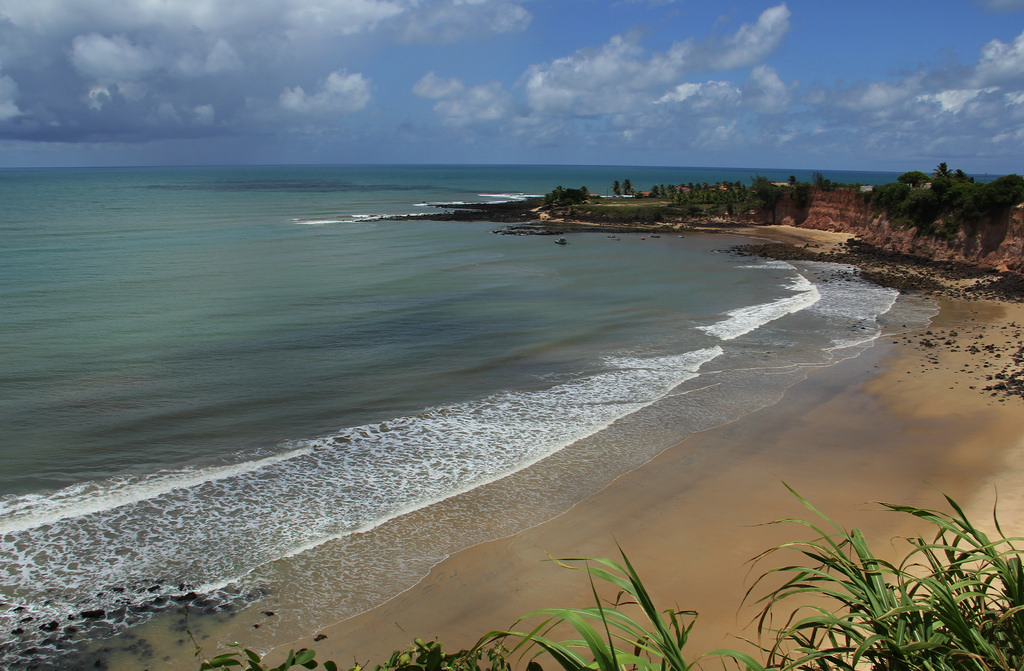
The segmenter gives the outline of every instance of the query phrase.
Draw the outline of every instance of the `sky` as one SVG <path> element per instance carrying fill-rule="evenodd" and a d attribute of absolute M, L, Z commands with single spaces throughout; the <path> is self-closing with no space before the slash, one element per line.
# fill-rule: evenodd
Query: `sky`
<path fill-rule="evenodd" d="M 0 0 L 0 167 L 51 166 L 422 163 L 656 165 L 907 171 L 931 171 L 940 161 L 973 174 L 1024 173 L 1024 0 L 864 0 L 860 2 L 707 0 Z"/>

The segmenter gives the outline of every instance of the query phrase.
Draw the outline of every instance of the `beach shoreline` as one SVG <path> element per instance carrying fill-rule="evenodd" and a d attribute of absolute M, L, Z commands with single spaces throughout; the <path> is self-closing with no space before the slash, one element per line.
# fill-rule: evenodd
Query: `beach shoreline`
<path fill-rule="evenodd" d="M 775 519 L 810 515 L 783 485 L 783 481 L 844 526 L 862 528 L 881 554 L 900 550 L 890 539 L 914 531 L 913 522 L 891 512 L 880 512 L 875 501 L 943 508 L 942 493 L 960 501 L 979 524 L 988 523 L 998 491 L 1000 518 L 1009 534 L 1024 529 L 1024 496 L 1012 487 L 1024 469 L 1024 398 L 998 387 L 998 374 L 1020 369 L 1019 346 L 1024 317 L 1022 304 L 939 297 L 940 312 L 924 331 L 881 337 L 862 355 L 814 372 L 786 392 L 784 400 L 728 424 L 689 437 L 552 520 L 526 530 L 455 553 L 437 565 L 418 584 L 376 608 L 301 638 L 269 654 L 272 661 L 291 648 L 315 648 L 319 659 L 333 659 L 340 665 L 378 663 L 416 638 L 441 640 L 450 651 L 473 645 L 487 630 L 509 628 L 519 616 L 538 608 L 588 605 L 593 597 L 584 578 L 546 562 L 549 557 L 616 557 L 620 545 L 630 556 L 661 608 L 676 607 L 701 613 L 690 642 L 692 656 L 723 646 L 743 648 L 756 634 L 748 624 L 756 612 L 742 597 L 760 570 L 747 562 L 768 547 L 795 538 L 793 525 L 764 525 Z M 850 236 L 774 225 L 729 231 L 827 252 L 837 250 Z"/>

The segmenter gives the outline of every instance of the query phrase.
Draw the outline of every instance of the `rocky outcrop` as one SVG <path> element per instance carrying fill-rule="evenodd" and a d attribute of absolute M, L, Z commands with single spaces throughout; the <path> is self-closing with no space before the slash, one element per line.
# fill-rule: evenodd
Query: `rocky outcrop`
<path fill-rule="evenodd" d="M 785 224 L 814 229 L 850 233 L 863 241 L 881 248 L 936 260 L 965 261 L 987 268 L 1005 271 L 1024 272 L 1024 209 L 1018 206 L 961 228 L 957 235 L 950 239 L 919 235 L 916 229 L 893 226 L 884 214 L 875 215 L 868 196 L 852 189 L 839 189 L 829 192 L 812 189 L 807 203 L 801 208 L 788 196 L 779 200 L 774 212 L 767 211 L 762 214 L 761 222 Z"/>

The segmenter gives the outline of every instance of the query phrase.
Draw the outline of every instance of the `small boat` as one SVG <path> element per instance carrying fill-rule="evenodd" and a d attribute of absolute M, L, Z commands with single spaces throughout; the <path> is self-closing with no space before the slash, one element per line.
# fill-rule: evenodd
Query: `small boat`
<path fill-rule="evenodd" d="M 555 240 L 555 244 L 564 245 L 568 244 L 567 240 L 565 238 L 561 237 Z"/>

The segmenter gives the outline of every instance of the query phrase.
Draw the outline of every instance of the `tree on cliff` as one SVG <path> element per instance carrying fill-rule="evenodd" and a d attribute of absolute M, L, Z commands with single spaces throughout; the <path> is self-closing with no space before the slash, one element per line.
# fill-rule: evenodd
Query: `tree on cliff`
<path fill-rule="evenodd" d="M 1014 174 L 1001 177 L 974 190 L 977 205 L 983 212 L 990 213 L 1006 208 L 1014 206 L 1024 202 L 1024 177 Z"/>
<path fill-rule="evenodd" d="M 961 170 L 951 171 L 946 163 L 940 163 L 930 176 L 917 170 L 901 174 L 897 182 L 877 187 L 871 196 L 875 212 L 886 212 L 889 219 L 894 225 L 917 229 L 920 233 L 949 239 L 954 238 L 964 224 L 974 224 L 1024 202 L 1024 179 L 1017 175 L 1008 175 L 987 183 L 980 184 Z"/>
<path fill-rule="evenodd" d="M 775 213 L 776 205 L 783 193 L 782 189 L 773 185 L 765 176 L 759 176 L 753 180 L 751 189 L 758 200 L 762 201 L 764 208 L 771 212 L 771 223 L 775 224 Z"/>
<path fill-rule="evenodd" d="M 930 178 L 926 173 L 919 171 L 910 171 L 900 175 L 897 179 L 900 183 L 905 184 L 916 188 L 928 183 Z"/>
<path fill-rule="evenodd" d="M 579 204 L 587 202 L 590 197 L 589 190 L 584 186 L 577 189 L 567 189 L 560 185 L 544 196 L 543 205 L 548 206 L 563 206 Z"/>

